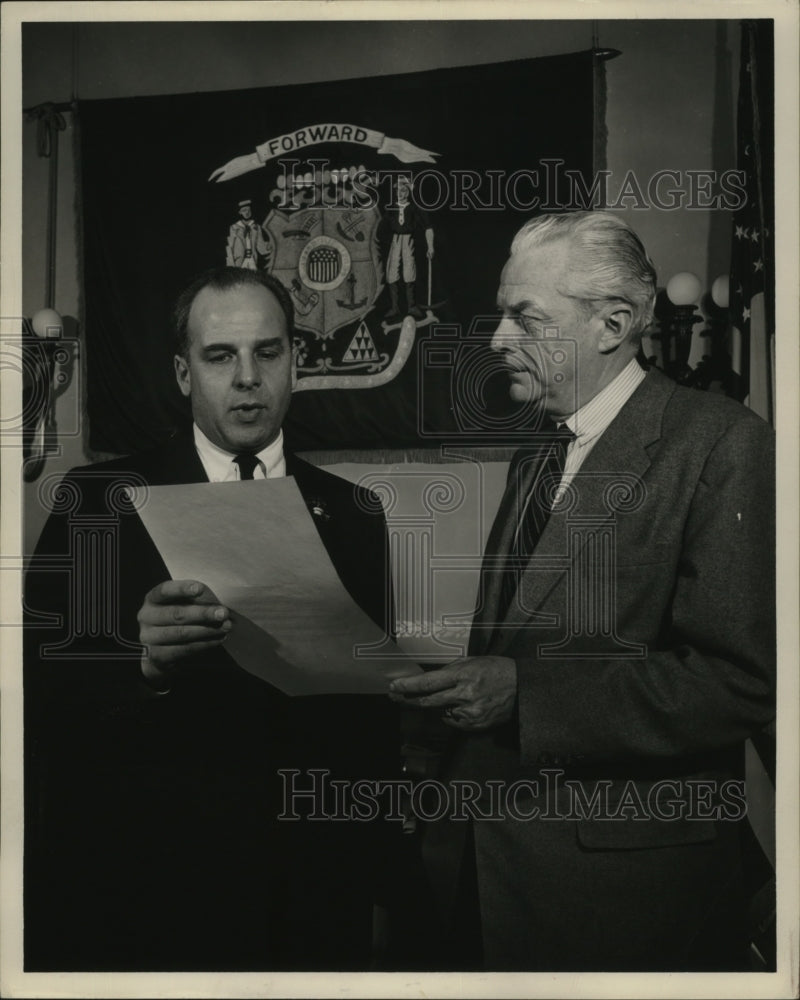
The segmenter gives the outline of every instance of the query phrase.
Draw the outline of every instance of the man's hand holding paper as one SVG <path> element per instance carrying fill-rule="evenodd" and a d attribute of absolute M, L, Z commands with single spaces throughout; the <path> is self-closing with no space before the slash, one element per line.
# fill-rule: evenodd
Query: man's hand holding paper
<path fill-rule="evenodd" d="M 202 582 L 190 580 L 168 580 L 149 591 L 138 614 L 140 640 L 147 650 L 142 662 L 142 671 L 147 679 L 157 684 L 163 682 L 166 676 L 187 660 L 217 648 L 227 637 L 232 627 L 229 610 L 220 604 L 212 591 Z"/>
<path fill-rule="evenodd" d="M 417 708 L 443 709 L 443 721 L 452 727 L 472 731 L 480 731 L 509 722 L 513 716 L 517 690 L 517 672 L 514 660 L 499 656 L 483 656 L 458 659 L 440 669 L 420 675 L 394 679 L 390 685 L 390 698 L 401 704 Z"/>
<path fill-rule="evenodd" d="M 144 675 L 157 680 L 183 659 L 226 642 L 226 649 L 240 666 L 289 694 L 386 693 L 390 679 L 419 671 L 353 601 L 337 576 L 293 479 L 151 487 L 138 512 L 175 579 L 150 591 L 139 613 L 140 639 L 149 649 Z M 256 526 L 243 534 L 241 524 Z"/>

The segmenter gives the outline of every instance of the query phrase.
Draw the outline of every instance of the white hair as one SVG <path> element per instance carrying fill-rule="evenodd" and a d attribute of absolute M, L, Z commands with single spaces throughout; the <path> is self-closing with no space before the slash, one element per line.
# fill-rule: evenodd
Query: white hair
<path fill-rule="evenodd" d="M 560 292 L 578 300 L 586 311 L 593 313 L 601 303 L 626 302 L 633 310 L 632 336 L 639 336 L 652 321 L 656 294 L 656 271 L 636 233 L 620 217 L 604 212 L 581 211 L 559 215 L 542 215 L 528 221 L 515 235 L 511 248 L 512 256 L 563 238 L 569 241 L 569 288 Z"/>

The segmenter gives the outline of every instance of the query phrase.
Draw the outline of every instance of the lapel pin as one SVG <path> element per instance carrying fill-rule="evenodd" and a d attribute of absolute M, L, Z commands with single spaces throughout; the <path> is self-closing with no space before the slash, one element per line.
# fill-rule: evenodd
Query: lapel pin
<path fill-rule="evenodd" d="M 309 498 L 307 505 L 313 516 L 325 521 L 330 520 L 330 514 L 328 513 L 327 506 L 324 500 L 317 498 Z"/>

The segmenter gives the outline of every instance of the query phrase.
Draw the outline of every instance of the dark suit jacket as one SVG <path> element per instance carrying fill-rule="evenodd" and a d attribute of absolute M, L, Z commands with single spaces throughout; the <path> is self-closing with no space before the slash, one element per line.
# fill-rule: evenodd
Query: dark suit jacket
<path fill-rule="evenodd" d="M 296 786 L 309 787 L 308 768 L 328 769 L 337 778 L 392 777 L 400 767 L 397 719 L 387 698 L 371 696 L 288 697 L 238 668 L 223 651 L 206 656 L 176 678 L 169 694 L 157 695 L 140 676 L 137 613 L 148 590 L 170 576 L 141 522 L 121 498 L 120 483 L 175 484 L 207 480 L 189 435 L 181 435 L 149 453 L 71 471 L 58 492 L 26 581 L 26 859 L 25 880 L 26 964 L 28 969 L 249 969 L 364 968 L 368 964 L 373 900 L 379 891 L 377 871 L 385 835 L 397 831 L 397 823 L 276 822 L 283 805 L 282 767 L 300 770 Z M 379 502 L 368 492 L 287 454 L 287 474 L 294 476 L 337 572 L 353 598 L 382 627 L 390 626 L 391 604 L 385 523 Z"/>
<path fill-rule="evenodd" d="M 496 632 L 492 628 L 499 589 L 498 574 L 487 571 L 471 638 L 471 653 L 513 657 L 518 669 L 518 718 L 515 726 L 455 739 L 448 765 L 450 777 L 523 781 L 519 810 L 499 821 L 473 823 L 484 947 L 488 968 L 569 969 L 735 968 L 744 930 L 738 834 L 742 809 L 733 782 L 741 777 L 744 739 L 773 718 L 775 657 L 773 436 L 769 427 L 751 412 L 725 398 L 679 387 L 652 370 L 597 443 L 574 480 L 571 507 L 551 516 L 521 582 L 520 597 Z M 429 856 L 437 862 L 443 899 L 450 905 L 459 857 L 456 841 L 467 824 L 454 823 L 431 830 Z M 507 515 L 505 497 L 487 545 L 487 554 L 506 551 L 514 525 Z M 609 805 L 601 814 L 586 806 L 597 791 Z M 538 818 L 521 818 L 537 806 Z"/>

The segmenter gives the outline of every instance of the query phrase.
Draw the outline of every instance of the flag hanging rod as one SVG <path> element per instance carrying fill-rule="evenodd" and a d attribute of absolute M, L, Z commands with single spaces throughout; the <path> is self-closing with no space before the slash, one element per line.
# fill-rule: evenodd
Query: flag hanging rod
<path fill-rule="evenodd" d="M 34 117 L 39 117 L 42 111 L 45 107 L 54 112 L 73 112 L 77 110 L 77 103 L 75 100 L 66 102 L 45 102 L 38 105 L 23 109 L 24 114 Z M 592 50 L 595 57 L 604 61 L 609 61 L 614 59 L 622 54 L 621 50 L 610 48 L 596 48 Z"/>
<path fill-rule="evenodd" d="M 596 48 L 592 50 L 595 57 L 604 61 L 609 61 L 616 58 L 622 54 L 621 50 L 610 48 Z"/>
<path fill-rule="evenodd" d="M 621 50 L 610 48 L 596 48 L 592 50 L 595 57 L 604 61 L 609 61 L 614 59 L 622 54 Z M 69 102 L 53 103 L 55 102 L 45 102 L 45 104 L 53 110 L 59 112 L 63 112 L 67 111 L 72 112 L 77 109 L 77 102 L 73 100 Z M 25 114 L 31 114 L 35 115 L 44 105 L 39 105 L 32 107 L 23 109 Z"/>
<path fill-rule="evenodd" d="M 74 112 L 77 108 L 77 101 L 61 102 L 62 103 L 47 102 L 31 107 L 23 109 L 23 113 L 30 116 L 39 117 L 42 109 L 47 108 L 57 112 Z"/>
<path fill-rule="evenodd" d="M 77 101 L 73 101 L 57 103 L 49 102 L 32 107 L 23 109 L 24 113 L 35 115 L 45 104 L 54 111 L 59 112 L 74 112 L 77 108 Z M 622 54 L 621 50 L 610 48 L 594 48 L 593 53 L 597 58 L 606 61 L 613 60 Z"/>
<path fill-rule="evenodd" d="M 38 155 L 49 159 L 48 202 L 47 235 L 46 239 L 47 251 L 46 304 L 49 309 L 54 307 L 56 260 L 56 237 L 58 178 L 58 134 L 67 128 L 62 112 L 73 111 L 77 106 L 74 102 L 58 104 L 47 102 L 25 110 L 26 117 L 37 122 L 37 149 Z"/>
<path fill-rule="evenodd" d="M 621 49 L 591 49 L 595 56 L 605 62 L 608 62 L 622 55 Z M 45 101 L 46 104 L 55 111 L 75 111 L 78 106 L 78 101 L 64 101 L 57 105 L 51 101 Z M 27 115 L 36 113 L 43 105 L 38 103 L 35 107 L 29 108 L 23 108 L 23 112 Z"/>

